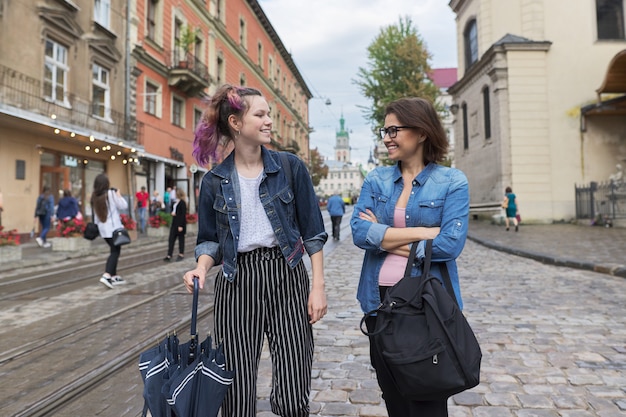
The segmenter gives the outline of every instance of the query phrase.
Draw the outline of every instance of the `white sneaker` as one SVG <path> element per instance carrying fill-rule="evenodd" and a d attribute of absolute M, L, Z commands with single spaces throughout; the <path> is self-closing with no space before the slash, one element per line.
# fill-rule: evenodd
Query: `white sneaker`
<path fill-rule="evenodd" d="M 53 245 L 50 244 L 52 243 L 46 242 L 44 243 L 43 244 L 43 248 L 49 248 Z"/>
<path fill-rule="evenodd" d="M 43 247 L 43 239 L 42 239 L 39 237 L 38 236 L 35 240 L 39 247 Z"/>
<path fill-rule="evenodd" d="M 112 279 L 111 277 L 107 277 L 103 275 L 100 279 L 99 281 L 104 285 L 109 288 L 111 289 L 115 288 L 113 286 Z"/>
<path fill-rule="evenodd" d="M 122 277 L 118 275 L 113 275 L 110 280 L 112 284 L 112 285 L 116 286 L 117 285 L 124 285 L 127 283 Z"/>

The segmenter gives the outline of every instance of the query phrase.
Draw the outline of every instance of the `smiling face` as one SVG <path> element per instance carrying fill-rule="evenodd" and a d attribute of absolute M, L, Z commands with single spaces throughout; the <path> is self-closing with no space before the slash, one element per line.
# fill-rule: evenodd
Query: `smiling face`
<path fill-rule="evenodd" d="M 265 98 L 260 96 L 246 96 L 246 100 L 248 104 L 248 108 L 241 119 L 235 123 L 235 130 L 240 132 L 236 135 L 235 140 L 259 145 L 264 144 L 270 144 L 271 138 L 272 120 L 270 116 L 270 108 Z"/>
<path fill-rule="evenodd" d="M 389 158 L 395 161 L 407 161 L 416 158 L 421 161 L 422 156 L 423 144 L 425 137 L 419 133 L 417 128 L 398 128 L 396 138 L 390 138 L 389 134 L 385 135 L 383 141 L 388 150 Z M 396 114 L 390 113 L 385 118 L 384 128 L 388 128 L 391 126 L 405 126 L 405 124 L 399 121 Z"/>

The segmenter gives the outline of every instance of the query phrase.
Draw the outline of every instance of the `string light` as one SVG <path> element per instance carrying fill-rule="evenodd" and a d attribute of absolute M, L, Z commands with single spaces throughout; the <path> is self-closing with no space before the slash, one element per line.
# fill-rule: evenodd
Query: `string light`
<path fill-rule="evenodd" d="M 54 130 L 55 135 L 56 134 L 59 134 L 60 132 L 60 128 L 59 130 L 58 128 Z"/>
<path fill-rule="evenodd" d="M 90 146 L 88 144 L 86 147 L 85 145 L 85 150 L 89 151 L 90 150 Z"/>

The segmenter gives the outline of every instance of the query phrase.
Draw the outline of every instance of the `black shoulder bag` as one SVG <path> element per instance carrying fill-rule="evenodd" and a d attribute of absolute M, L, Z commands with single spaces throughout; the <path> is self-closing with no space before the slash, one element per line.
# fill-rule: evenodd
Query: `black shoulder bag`
<path fill-rule="evenodd" d="M 396 387 L 403 396 L 411 400 L 424 401 L 444 400 L 453 395 L 478 385 L 482 354 L 477 339 L 457 303 L 445 263 L 440 263 L 446 289 L 438 278 L 430 275 L 432 248 L 432 240 L 427 241 L 422 277 L 411 277 L 411 270 L 416 255 L 417 243 L 413 243 L 403 279 L 387 291 L 384 299 L 378 309 L 368 312 L 361 321 L 361 331 L 371 338 L 376 348 L 380 351 L 385 365 L 393 377 Z M 377 314 L 376 326 L 371 334 L 364 330 L 365 318 Z"/>
<path fill-rule="evenodd" d="M 86 227 L 84 233 L 84 238 L 88 240 L 93 240 L 97 237 L 99 236 L 99 231 L 98 227 L 95 223 L 93 204 L 91 207 L 91 213 L 92 217 L 90 222 L 86 224 Z"/>

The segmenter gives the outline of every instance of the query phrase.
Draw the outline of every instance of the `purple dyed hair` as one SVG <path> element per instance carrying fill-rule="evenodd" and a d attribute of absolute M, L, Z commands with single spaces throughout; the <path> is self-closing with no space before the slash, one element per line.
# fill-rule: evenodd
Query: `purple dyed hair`
<path fill-rule="evenodd" d="M 192 154 L 196 160 L 201 166 L 205 166 L 209 163 L 211 159 L 217 159 L 218 155 L 218 149 L 220 145 L 225 145 L 232 139 L 232 132 L 228 120 L 229 116 L 234 115 L 241 118 L 248 108 L 248 104 L 244 98 L 248 96 L 263 96 L 258 90 L 247 87 L 237 87 L 226 84 L 219 88 L 213 96 L 209 99 L 208 106 L 196 128 Z"/>

